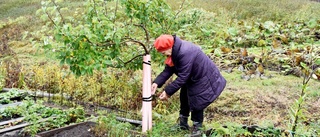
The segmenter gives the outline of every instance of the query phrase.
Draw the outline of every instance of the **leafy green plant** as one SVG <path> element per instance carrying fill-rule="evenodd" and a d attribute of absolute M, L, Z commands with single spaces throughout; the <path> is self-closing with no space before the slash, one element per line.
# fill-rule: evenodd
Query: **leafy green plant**
<path fill-rule="evenodd" d="M 5 108 L 6 109 L 0 111 L 0 113 L 1 117 L 6 118 L 14 118 L 22 116 L 24 111 L 22 110 L 24 109 L 21 109 L 13 107 L 9 107 Z"/>
<path fill-rule="evenodd" d="M 41 131 L 43 131 L 64 126 L 73 123 L 77 123 L 85 121 L 86 115 L 83 107 L 79 107 L 71 108 L 64 110 L 61 109 L 48 107 L 44 105 L 42 100 L 38 100 L 37 102 L 33 102 L 35 101 L 28 99 L 30 100 L 25 100 L 22 104 L 18 106 L 5 108 L 5 109 L 0 112 L 0 116 L 3 117 L 7 118 L 18 117 L 24 117 L 23 122 L 26 122 L 30 124 L 29 126 L 24 129 L 24 132 L 31 135 L 34 135 Z"/>
<path fill-rule="evenodd" d="M 242 125 L 235 123 L 226 123 L 226 126 L 223 126 L 217 123 L 214 123 L 213 125 L 213 129 L 214 129 L 211 134 L 210 136 L 238 136 L 240 135 L 249 136 L 253 134 L 251 133 L 245 129 L 242 128 Z"/>
<path fill-rule="evenodd" d="M 236 123 L 228 122 L 225 126 L 219 125 L 221 124 L 215 123 L 213 125 L 213 129 L 210 134 L 210 136 L 214 137 L 217 136 L 283 136 L 284 134 L 284 132 L 283 131 L 272 126 L 270 127 L 265 128 L 256 126 L 244 126 Z"/>
<path fill-rule="evenodd" d="M 293 136 L 297 133 L 299 125 L 301 125 L 305 115 L 305 109 L 303 106 L 305 103 L 308 92 L 307 93 L 308 84 L 310 80 L 314 74 L 318 69 L 320 65 L 320 58 L 314 58 L 313 54 L 310 54 L 309 59 L 309 65 L 305 63 L 301 62 L 300 64 L 302 68 L 304 77 L 303 76 L 302 88 L 297 100 L 296 99 L 293 105 L 290 109 L 290 114 L 291 118 L 290 125 L 291 131 L 291 135 Z M 310 52 L 313 53 L 313 48 L 315 47 L 311 47 Z"/>
<path fill-rule="evenodd" d="M 42 119 L 37 113 L 34 113 L 26 115 L 24 120 L 28 122 L 29 123 L 31 124 L 26 128 L 23 130 L 27 133 L 33 135 L 31 136 L 35 136 L 37 132 L 38 133 L 40 130 L 41 132 L 41 126 L 40 128 L 39 120 Z"/>
<path fill-rule="evenodd" d="M 43 47 L 47 49 L 56 51 L 62 64 L 66 64 L 70 66 L 70 70 L 78 76 L 88 74 L 94 75 L 96 70 L 101 70 L 106 72 L 113 71 L 111 67 L 128 69 L 133 70 L 142 69 L 141 57 L 151 53 L 154 59 L 160 59 L 159 56 L 152 48 L 151 38 L 159 35 L 163 33 L 170 33 L 179 28 L 179 24 L 192 24 L 200 17 L 196 11 L 192 16 L 193 21 L 179 22 L 174 22 L 180 12 L 174 13 L 166 3 L 162 0 L 151 1 L 119 0 L 108 1 L 98 0 L 88 0 L 81 9 L 78 9 L 72 15 L 64 14 L 67 11 L 72 13 L 68 8 L 61 6 L 60 1 L 42 1 L 42 9 L 37 10 L 37 15 L 40 15 L 43 20 L 49 22 L 44 26 L 53 33 L 54 37 L 50 38 L 46 38 Z M 65 83 L 64 87 L 60 84 L 59 89 L 61 93 L 66 92 L 71 96 L 70 100 L 74 99 L 78 102 L 85 100 L 97 104 L 104 103 L 103 99 L 96 98 L 96 96 L 102 96 L 104 91 L 108 91 L 106 98 L 115 106 L 128 108 L 127 104 L 124 100 L 129 98 L 138 99 L 139 92 L 138 84 L 134 83 L 128 87 L 122 88 L 126 84 L 114 81 L 110 82 L 115 84 L 111 84 L 113 89 L 106 88 L 102 85 L 101 80 L 93 78 L 81 79 L 85 77 L 75 77 L 70 81 L 63 79 L 61 83 Z M 114 94 L 117 89 L 126 91 L 130 90 L 130 86 L 134 86 L 134 94 Z M 40 76 L 35 78 L 36 83 L 48 87 L 46 83 L 41 82 Z M 92 89 L 88 94 L 84 87 Z M 90 84 L 96 81 L 99 81 L 98 84 Z M 137 104 L 132 104 L 133 107 L 137 107 Z M 79 15 L 80 10 L 83 14 Z"/>
<path fill-rule="evenodd" d="M 260 129 L 260 132 L 259 130 L 254 132 L 253 135 L 256 136 L 284 136 L 285 134 L 284 132 L 279 129 L 277 129 L 274 127 L 266 127 L 268 128 Z"/>
<path fill-rule="evenodd" d="M 85 118 L 85 112 L 83 107 L 75 107 L 77 108 L 72 108 L 68 109 L 66 113 L 68 114 L 68 121 L 66 122 L 71 123 L 77 123 L 82 122 Z"/>
<path fill-rule="evenodd" d="M 27 96 L 27 93 L 22 91 L 20 91 L 16 89 L 12 89 L 12 90 L 7 91 L 9 92 L 1 93 L 0 96 L 0 104 L 7 104 L 13 101 L 13 99 L 17 100 L 21 100 Z"/>

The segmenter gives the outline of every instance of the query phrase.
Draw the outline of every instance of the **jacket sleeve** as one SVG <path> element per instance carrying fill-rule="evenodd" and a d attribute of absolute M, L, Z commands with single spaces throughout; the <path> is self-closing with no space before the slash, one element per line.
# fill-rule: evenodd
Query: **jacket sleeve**
<path fill-rule="evenodd" d="M 170 67 L 167 65 L 166 65 L 164 70 L 159 74 L 153 82 L 154 84 L 155 82 L 158 86 L 158 88 L 161 88 L 166 81 L 173 75 L 174 71 L 174 67 Z"/>
<path fill-rule="evenodd" d="M 194 59 L 194 54 L 182 54 L 178 59 L 179 65 L 177 69 L 178 75 L 177 73 L 177 78 L 171 83 L 166 87 L 165 88 L 166 93 L 171 96 L 172 95 L 177 91 L 184 85 L 185 85 L 190 76 L 192 68 L 192 66 Z"/>

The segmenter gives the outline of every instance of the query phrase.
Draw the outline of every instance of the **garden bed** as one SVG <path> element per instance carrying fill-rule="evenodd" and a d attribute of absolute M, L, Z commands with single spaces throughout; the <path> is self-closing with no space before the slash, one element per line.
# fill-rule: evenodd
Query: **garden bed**
<path fill-rule="evenodd" d="M 28 96 L 30 95 L 26 92 L 22 92 L 17 90 L 12 89 L 14 90 L 2 90 L 2 92 L 0 94 L 0 104 L 2 105 L 9 104 L 13 102 L 18 102 L 23 100 Z"/>
<path fill-rule="evenodd" d="M 61 137 L 65 136 L 72 137 L 82 136 L 84 135 L 89 137 L 94 136 L 92 128 L 97 124 L 95 122 L 87 121 L 81 123 L 77 123 L 77 118 L 80 118 L 84 120 L 84 118 L 90 116 L 85 113 L 83 109 L 72 108 L 68 108 L 60 106 L 56 104 L 47 102 L 41 102 L 42 106 L 31 100 L 26 102 L 12 102 L 5 105 L 1 105 L 0 109 L 1 115 L 0 114 L 1 119 L 0 124 L 0 137 L 27 137 L 32 136 L 28 133 L 26 133 L 24 129 L 35 124 L 39 123 L 41 126 L 37 132 L 40 132 L 35 135 L 39 137 L 46 136 L 57 136 Z M 15 111 L 22 109 L 17 107 L 19 107 L 25 108 L 23 110 L 31 110 L 34 112 L 22 112 L 23 113 L 30 113 L 37 114 L 33 116 L 37 118 L 38 123 L 31 122 L 27 120 L 21 114 L 21 111 Z M 141 121 L 138 121 L 119 117 L 115 117 L 117 121 L 132 123 L 131 124 L 136 126 L 141 124 Z M 64 124 L 60 126 L 52 123 L 54 123 L 57 121 L 61 121 L 61 117 L 57 116 L 57 114 L 51 115 L 52 113 L 59 111 L 58 115 L 64 115 L 68 117 Z M 42 127 L 43 124 L 49 127 Z M 66 113 L 61 114 L 65 111 Z M 29 106 L 26 108 L 23 107 Z M 56 128 L 61 127 L 63 128 Z"/>
<path fill-rule="evenodd" d="M 95 137 L 94 133 L 92 132 L 94 127 L 97 124 L 94 122 L 88 121 L 90 122 L 84 122 L 72 125 L 47 131 L 37 134 L 36 137 Z"/>
<path fill-rule="evenodd" d="M 17 106 L 22 104 L 22 102 L 16 102 L 14 103 L 6 104 L 2 105 L 1 103 L 0 110 L 0 111 L 6 108 L 11 107 Z"/>
<path fill-rule="evenodd" d="M 230 132 L 240 133 L 241 131 L 242 135 L 240 136 L 281 136 L 286 134 L 287 137 L 287 133 L 283 130 L 274 128 L 274 127 L 267 128 L 263 128 L 255 125 L 248 126 L 244 125 L 242 126 L 224 126 L 221 128 L 216 129 L 212 129 L 212 128 L 205 131 L 205 134 L 208 136 L 217 136 L 218 133 L 222 131 L 224 131 L 223 132 L 227 130 Z"/>
<path fill-rule="evenodd" d="M 77 123 L 75 119 L 75 115 L 79 116 L 80 112 L 83 117 L 88 117 L 89 115 L 85 113 L 82 109 L 79 111 L 76 109 L 63 114 L 71 116 L 69 121 L 59 126 L 51 123 L 57 120 L 52 120 L 46 121 L 52 116 L 43 116 L 38 121 L 48 122 L 46 125 L 51 128 L 41 128 L 36 135 L 38 137 L 71 137 L 78 137 L 83 136 L 92 137 L 104 135 L 109 135 L 108 131 L 101 131 L 94 129 L 96 127 L 97 123 L 90 121 L 82 121 L 82 123 Z M 11 117 L 1 117 L 0 124 L 0 137 L 17 137 L 15 136 L 23 137 L 27 137 L 31 135 L 26 134 L 23 129 L 35 123 L 30 124 L 21 116 L 16 115 L 11 115 Z M 236 126 L 238 127 L 222 126 L 224 127 L 214 129 L 212 128 L 203 132 L 208 136 L 214 136 L 223 130 L 231 130 L 236 129 L 237 131 L 241 130 L 244 136 L 248 133 L 255 135 L 267 135 L 265 134 L 274 135 L 281 135 L 285 132 L 282 130 L 272 128 L 263 128 L 256 126 Z M 140 131 L 141 129 L 134 128 L 140 126 L 141 126 L 141 121 L 129 119 L 124 118 L 115 116 L 114 119 L 120 122 L 125 123 L 129 123 L 134 126 L 128 130 L 121 131 L 121 133 L 132 136 L 144 136 Z M 39 108 L 47 107 L 44 109 L 40 109 L 42 113 L 51 113 L 54 112 L 45 109 L 54 108 L 56 112 L 58 110 L 66 111 L 69 109 L 51 102 L 42 102 L 44 106 Z M 22 104 L 22 102 L 10 102 L 12 103 L 0 106 L 0 111 L 8 107 L 16 107 Z M 100 110 L 105 110 L 112 111 L 106 108 L 102 108 L 92 105 L 92 107 L 86 108 L 92 111 L 93 107 Z M 29 101 L 30 109 L 35 104 Z M 60 115 L 63 112 L 59 112 Z M 62 128 L 56 128 L 60 127 Z"/>

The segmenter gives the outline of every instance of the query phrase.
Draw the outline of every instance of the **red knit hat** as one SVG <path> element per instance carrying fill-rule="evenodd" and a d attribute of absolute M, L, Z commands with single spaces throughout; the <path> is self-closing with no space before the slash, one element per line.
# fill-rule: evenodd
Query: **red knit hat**
<path fill-rule="evenodd" d="M 159 36 L 156 40 L 155 39 L 154 46 L 158 52 L 161 52 L 169 49 L 172 48 L 172 47 L 174 43 L 174 39 L 172 35 L 163 35 Z"/>

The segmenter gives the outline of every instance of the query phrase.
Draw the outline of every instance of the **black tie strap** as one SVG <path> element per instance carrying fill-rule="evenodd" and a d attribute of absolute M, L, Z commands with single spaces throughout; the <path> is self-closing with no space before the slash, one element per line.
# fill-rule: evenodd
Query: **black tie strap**
<path fill-rule="evenodd" d="M 151 65 L 151 62 L 149 61 L 147 62 L 143 61 L 143 64 Z"/>
<path fill-rule="evenodd" d="M 144 97 L 141 99 L 145 102 L 151 102 L 152 100 L 152 95 L 149 97 Z"/>

